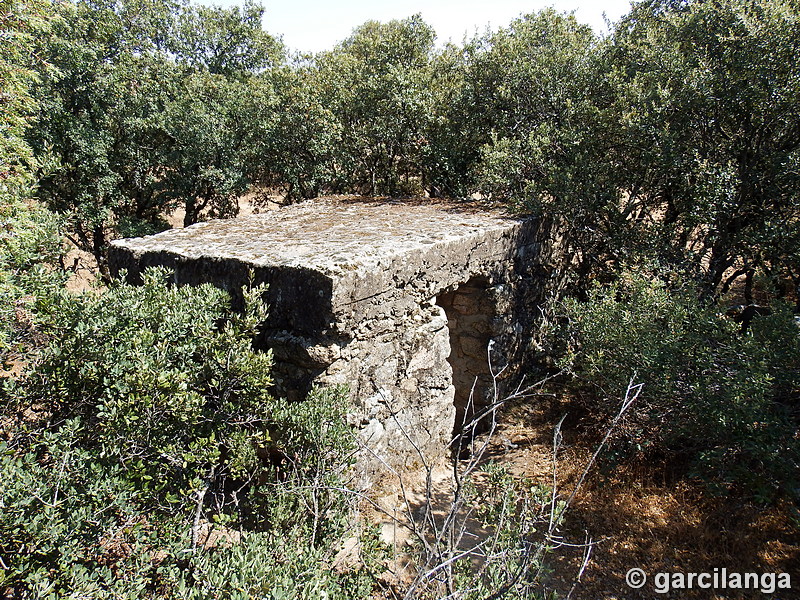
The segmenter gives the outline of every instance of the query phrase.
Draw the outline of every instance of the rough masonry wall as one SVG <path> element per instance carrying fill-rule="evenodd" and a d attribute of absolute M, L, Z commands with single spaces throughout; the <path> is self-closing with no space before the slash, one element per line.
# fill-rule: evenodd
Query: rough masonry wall
<path fill-rule="evenodd" d="M 343 384 L 349 387 L 352 404 L 349 417 L 364 445 L 359 461 L 365 481 L 376 481 L 389 467 L 402 470 L 445 458 L 454 432 L 457 405 L 463 404 L 463 386 L 486 353 L 491 339 L 492 363 L 498 370 L 525 354 L 521 334 L 544 288 L 536 266 L 541 246 L 535 221 L 508 217 L 502 213 L 450 205 L 422 203 L 328 201 L 301 204 L 265 214 L 227 221 L 215 221 L 152 236 L 114 242 L 110 259 L 113 272 L 127 269 L 129 280 L 136 281 L 147 266 L 166 265 L 174 270 L 176 284 L 212 282 L 234 294 L 252 277 L 253 283 L 269 283 L 270 314 L 256 345 L 274 350 L 277 393 L 299 399 L 315 384 Z M 506 369 L 501 386 L 519 373 Z"/>
<path fill-rule="evenodd" d="M 399 293 L 394 302 L 387 301 L 384 306 L 385 311 L 373 318 L 366 318 L 347 334 L 334 337 L 301 337 L 285 330 L 266 329 L 256 342 L 257 347 L 272 350 L 276 360 L 274 370 L 277 393 L 298 401 L 315 385 L 344 385 L 349 389 L 352 405 L 347 418 L 357 431 L 361 448 L 359 464 L 364 484 L 377 482 L 388 473 L 387 466 L 399 470 L 416 470 L 424 464 L 432 464 L 446 457 L 453 435 L 455 416 L 453 372 L 448 359 L 450 352 L 448 321 L 443 309 L 432 302 L 410 303 Z"/>

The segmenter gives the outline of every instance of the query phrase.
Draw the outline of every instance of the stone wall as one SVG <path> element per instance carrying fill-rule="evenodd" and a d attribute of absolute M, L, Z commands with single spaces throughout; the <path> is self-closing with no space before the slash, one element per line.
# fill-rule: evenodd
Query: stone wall
<path fill-rule="evenodd" d="M 276 393 L 299 399 L 314 385 L 341 384 L 349 387 L 352 405 L 349 415 L 363 445 L 359 462 L 365 481 L 376 481 L 387 468 L 409 469 L 444 458 L 466 408 L 469 391 L 477 377 L 476 407 L 485 406 L 489 387 L 487 351 L 497 371 L 511 363 L 517 368 L 504 371 L 501 387 L 514 381 L 524 367 L 524 332 L 546 283 L 536 274 L 541 245 L 534 220 L 513 218 L 499 212 L 448 204 L 342 201 L 326 201 L 297 205 L 260 215 L 226 221 L 215 221 L 152 236 L 113 242 L 110 263 L 115 273 L 126 268 L 130 281 L 137 281 L 143 269 L 157 264 L 173 268 L 177 284 L 211 282 L 235 293 L 249 280 L 269 283 L 270 314 L 256 345 L 274 350 Z"/>

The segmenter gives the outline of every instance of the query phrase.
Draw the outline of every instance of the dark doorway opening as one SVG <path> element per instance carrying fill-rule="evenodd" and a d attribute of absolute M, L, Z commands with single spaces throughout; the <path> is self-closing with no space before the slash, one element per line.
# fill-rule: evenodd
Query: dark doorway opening
<path fill-rule="evenodd" d="M 489 424 L 488 419 L 480 417 L 493 400 L 493 383 L 489 364 L 488 351 L 495 308 L 487 292 L 489 281 L 485 277 L 477 276 L 456 288 L 441 294 L 437 297 L 437 304 L 444 309 L 448 320 L 451 352 L 448 360 L 452 368 L 455 393 L 456 418 L 454 435 L 462 439 L 461 448 L 477 434 L 486 430 Z"/>

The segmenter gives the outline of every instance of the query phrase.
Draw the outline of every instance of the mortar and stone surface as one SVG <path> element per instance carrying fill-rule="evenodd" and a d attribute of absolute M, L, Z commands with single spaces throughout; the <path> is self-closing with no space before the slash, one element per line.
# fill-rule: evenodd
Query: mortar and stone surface
<path fill-rule="evenodd" d="M 241 302 L 241 288 L 250 281 L 270 285 L 264 299 L 271 309 L 255 345 L 274 351 L 276 393 L 299 401 L 312 385 L 347 385 L 351 402 L 348 419 L 357 430 L 361 447 L 357 467 L 365 486 L 379 481 L 389 470 L 408 471 L 445 459 L 462 423 L 491 404 L 494 388 L 491 375 L 510 365 L 499 379 L 500 389 L 514 382 L 524 364 L 524 335 L 546 283 L 539 267 L 542 246 L 535 219 L 514 217 L 500 211 L 458 203 L 327 199 L 308 202 L 242 218 L 210 221 L 141 238 L 113 241 L 109 259 L 113 274 L 126 269 L 128 281 L 137 282 L 143 269 L 160 265 L 173 269 L 176 284 L 211 283 L 230 291 L 235 303 Z"/>

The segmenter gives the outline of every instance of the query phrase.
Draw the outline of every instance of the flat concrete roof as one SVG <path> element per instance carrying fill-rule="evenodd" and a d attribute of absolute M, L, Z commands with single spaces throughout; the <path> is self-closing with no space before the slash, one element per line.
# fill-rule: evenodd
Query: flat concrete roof
<path fill-rule="evenodd" d="M 117 240 L 111 244 L 137 254 L 166 251 L 189 259 L 208 257 L 236 259 L 257 266 L 276 266 L 301 267 L 336 276 L 344 275 L 356 268 L 377 268 L 386 261 L 404 254 L 422 251 L 436 245 L 463 239 L 479 232 L 507 229 L 520 221 L 498 210 L 479 209 L 472 205 L 393 201 L 324 200 L 310 201 L 240 218 L 203 222 L 184 229 L 174 229 L 146 237 Z"/>
<path fill-rule="evenodd" d="M 329 199 L 302 203 L 241 218 L 210 221 L 141 238 L 112 241 L 111 270 L 129 269 L 134 275 L 149 266 L 160 264 L 174 268 L 179 283 L 210 282 L 230 289 L 245 282 L 247 270 L 252 270 L 275 289 L 269 300 L 274 310 L 295 311 L 287 302 L 323 302 L 329 326 L 336 321 L 342 326 L 363 316 L 366 306 L 358 306 L 400 287 L 419 298 L 432 296 L 475 275 L 498 269 L 530 241 L 528 235 L 520 235 L 524 225 L 531 221 L 471 204 L 422 201 L 377 201 Z"/>

